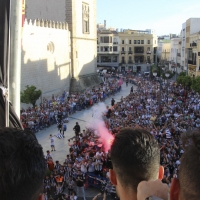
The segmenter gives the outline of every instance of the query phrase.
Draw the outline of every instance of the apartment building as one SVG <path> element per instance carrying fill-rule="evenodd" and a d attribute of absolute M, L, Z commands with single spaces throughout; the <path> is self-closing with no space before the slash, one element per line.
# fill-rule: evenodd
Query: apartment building
<path fill-rule="evenodd" d="M 131 70 L 139 72 L 140 71 L 144 71 L 149 70 L 150 64 L 154 62 L 155 58 L 154 53 L 154 47 L 157 47 L 157 36 L 155 35 L 153 30 L 148 29 L 144 31 L 138 30 L 124 30 L 123 32 L 119 32 L 118 34 L 119 38 L 119 66 L 120 70 Z"/>
<path fill-rule="evenodd" d="M 181 37 L 181 66 L 182 66 L 184 71 L 188 70 L 187 69 L 187 64 L 186 49 L 186 22 L 182 24 Z"/>
<path fill-rule="evenodd" d="M 192 76 L 190 77 L 200 76 L 200 31 L 196 33 L 190 35 L 189 40 L 190 44 L 190 48 L 188 48 L 188 75 Z"/>
<path fill-rule="evenodd" d="M 199 75 L 200 75 L 200 71 L 199 67 L 200 65 L 199 61 L 200 57 L 200 48 L 199 50 L 200 43 L 199 45 L 200 39 L 200 18 L 191 18 L 187 20 L 186 21 L 186 43 L 185 47 L 186 47 L 185 51 L 186 63 L 188 64 L 187 69 L 188 74 L 193 77 Z"/>
<path fill-rule="evenodd" d="M 117 32 L 116 31 L 106 30 L 100 30 L 102 31 L 98 31 L 97 44 L 97 67 L 100 68 L 110 68 L 118 70 L 119 62 L 119 37 Z"/>
<path fill-rule="evenodd" d="M 157 53 L 158 59 L 159 62 L 164 61 L 170 61 L 170 54 L 171 44 L 171 40 L 169 39 L 165 39 L 163 40 L 159 40 L 158 43 L 158 49 Z"/>
<path fill-rule="evenodd" d="M 172 38 L 170 41 L 170 54 L 169 58 L 170 56 L 169 68 L 170 70 L 175 68 L 176 67 L 177 67 L 176 70 L 179 74 L 182 70 L 183 72 L 183 67 L 181 67 L 181 38 L 179 37 L 175 37 L 177 38 Z"/>

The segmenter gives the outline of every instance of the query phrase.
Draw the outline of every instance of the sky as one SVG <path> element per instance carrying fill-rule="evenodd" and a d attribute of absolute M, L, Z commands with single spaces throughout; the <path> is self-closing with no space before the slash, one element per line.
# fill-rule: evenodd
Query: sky
<path fill-rule="evenodd" d="M 110 27 L 122 29 L 133 29 L 137 30 L 154 29 L 157 35 L 167 35 L 171 33 L 176 34 L 180 34 L 181 29 L 183 24 L 187 19 L 192 18 L 200 18 L 200 0 L 97 0 L 97 23 L 102 23 L 103 25 L 105 19 L 107 22 L 107 28 Z"/>

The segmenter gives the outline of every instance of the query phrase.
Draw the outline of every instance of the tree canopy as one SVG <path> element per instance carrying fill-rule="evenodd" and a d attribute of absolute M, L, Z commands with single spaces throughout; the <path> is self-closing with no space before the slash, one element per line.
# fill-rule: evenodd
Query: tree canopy
<path fill-rule="evenodd" d="M 36 90 L 36 87 L 35 86 L 31 86 L 27 85 L 25 90 L 22 92 L 21 93 L 21 102 L 24 103 L 29 104 L 29 103 L 33 105 L 34 108 L 36 104 L 36 102 L 39 98 L 40 97 L 42 92 L 40 91 L 42 90 Z"/>

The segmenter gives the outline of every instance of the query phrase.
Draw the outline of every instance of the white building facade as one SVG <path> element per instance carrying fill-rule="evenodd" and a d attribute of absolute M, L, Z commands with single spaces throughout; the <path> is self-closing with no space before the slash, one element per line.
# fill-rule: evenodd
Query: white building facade
<path fill-rule="evenodd" d="M 34 85 L 38 89 L 42 90 L 42 97 L 51 97 L 54 93 L 54 95 L 61 94 L 65 90 L 69 90 L 71 71 L 70 73 L 71 63 L 70 55 L 69 53 L 71 48 L 70 38 L 70 34 L 67 23 L 56 23 L 46 20 L 47 21 L 41 20 L 26 20 L 24 26 L 22 36 L 22 55 L 21 76 L 21 90 L 23 91 L 27 85 Z M 63 48 L 63 43 L 65 44 L 65 48 Z"/>
<path fill-rule="evenodd" d="M 67 22 L 69 27 L 71 43 L 71 49 L 69 53 L 71 60 L 71 66 L 70 73 L 71 71 L 70 91 L 73 92 L 78 91 L 82 91 L 88 87 L 93 86 L 100 83 L 100 80 L 97 75 L 97 44 L 96 21 L 96 0 L 86 0 L 82 1 L 78 0 L 47 0 L 41 1 L 37 0 L 33 1 L 31 0 L 27 0 L 26 9 L 26 17 L 29 19 L 37 19 L 37 18 L 50 20 L 56 22 Z M 66 44 L 62 43 L 62 48 L 66 48 Z"/>

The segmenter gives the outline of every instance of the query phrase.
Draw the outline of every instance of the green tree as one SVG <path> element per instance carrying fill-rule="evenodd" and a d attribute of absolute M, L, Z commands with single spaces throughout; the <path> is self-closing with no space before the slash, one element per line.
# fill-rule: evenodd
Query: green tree
<path fill-rule="evenodd" d="M 177 83 L 180 84 L 181 84 L 188 89 L 190 89 L 193 81 L 191 77 L 188 75 L 184 76 L 180 76 L 180 74 L 177 79 Z"/>
<path fill-rule="evenodd" d="M 41 90 L 36 90 L 36 87 L 35 86 L 31 86 L 27 85 L 25 90 L 22 92 L 21 93 L 21 102 L 24 103 L 29 104 L 29 103 L 33 105 L 34 108 L 36 104 L 36 102 L 41 95 L 42 91 L 41 93 Z"/>
<path fill-rule="evenodd" d="M 184 76 L 181 76 L 179 75 L 176 81 L 178 82 L 176 83 L 183 85 Z"/>
<path fill-rule="evenodd" d="M 181 72 L 180 71 L 179 76 L 186 76 L 186 72 Z"/>
<path fill-rule="evenodd" d="M 200 93 L 200 76 L 195 77 L 192 81 L 192 83 L 191 88 L 195 91 L 199 93 Z"/>

